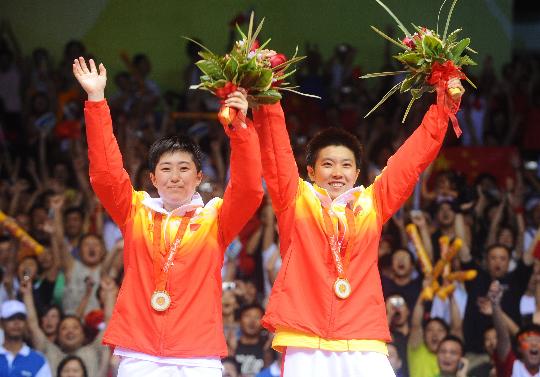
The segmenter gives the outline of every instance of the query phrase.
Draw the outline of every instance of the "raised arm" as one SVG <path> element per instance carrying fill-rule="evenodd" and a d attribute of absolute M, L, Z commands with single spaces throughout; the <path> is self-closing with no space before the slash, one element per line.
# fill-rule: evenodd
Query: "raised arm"
<path fill-rule="evenodd" d="M 423 340 L 423 331 L 422 324 L 424 313 L 424 304 L 423 299 L 421 294 L 419 296 L 413 310 L 411 321 L 411 329 L 408 341 L 408 346 L 413 349 L 418 348 L 422 344 Z"/>
<path fill-rule="evenodd" d="M 280 233 L 280 251 L 282 255 L 289 247 L 291 238 L 292 224 L 294 220 L 294 204 L 298 192 L 300 177 L 286 127 L 285 118 L 280 103 L 270 105 L 263 105 L 253 109 L 254 120 L 259 137 L 263 174 L 264 178 L 278 222 Z"/>
<path fill-rule="evenodd" d="M 27 321 L 31 336 L 33 347 L 40 351 L 43 351 L 45 344 L 47 338 L 43 331 L 39 325 L 39 320 L 35 306 L 33 297 L 32 286 L 32 282 L 29 280 L 22 282 L 20 290 L 22 294 L 23 301 L 26 307 L 27 315 Z"/>
<path fill-rule="evenodd" d="M 377 210 L 384 224 L 402 205 L 412 192 L 420 175 L 436 157 L 442 145 L 446 133 L 449 116 L 441 105 L 432 105 L 424 117 L 421 124 L 389 160 L 386 167 L 373 183 Z M 453 79 L 448 82 L 448 88 L 461 88 L 460 93 L 453 96 L 447 95 L 447 101 L 452 101 L 459 103 L 463 89 L 458 79 Z"/>
<path fill-rule="evenodd" d="M 123 167 L 122 157 L 112 128 L 112 122 L 109 109 L 104 96 L 104 91 L 106 83 L 106 70 L 102 63 L 97 70 L 94 61 L 89 59 L 89 69 L 82 57 L 75 60 L 73 66 L 74 75 L 88 95 L 88 100 L 85 104 L 85 116 L 88 147 L 90 182 L 96 194 L 114 221 L 122 228 L 128 216 L 131 206 L 133 189 L 128 174 Z"/>
<path fill-rule="evenodd" d="M 279 102 L 272 105 L 262 105 L 253 109 L 254 120 L 259 137 L 262 160 L 263 175 L 271 198 L 273 207 L 278 215 L 285 210 L 291 207 L 294 202 L 298 189 L 299 175 L 286 126 L 284 114 Z"/>
<path fill-rule="evenodd" d="M 230 140 L 231 151 L 230 162 L 230 179 L 224 194 L 223 201 L 219 214 L 219 222 L 222 245 L 227 246 L 236 236 L 255 212 L 260 205 L 263 195 L 261 180 L 262 175 L 260 150 L 257 134 L 251 121 L 246 117 L 248 105 L 245 92 L 235 91 L 225 101 L 225 105 L 239 110 L 230 125 L 222 120 L 226 133 Z"/>
<path fill-rule="evenodd" d="M 491 283 L 488 293 L 488 295 L 493 307 L 493 322 L 497 336 L 497 344 L 496 351 L 499 360 L 505 360 L 511 349 L 511 341 L 509 333 L 504 320 L 504 313 L 500 305 L 503 293 L 502 288 L 499 282 L 496 280 Z"/>

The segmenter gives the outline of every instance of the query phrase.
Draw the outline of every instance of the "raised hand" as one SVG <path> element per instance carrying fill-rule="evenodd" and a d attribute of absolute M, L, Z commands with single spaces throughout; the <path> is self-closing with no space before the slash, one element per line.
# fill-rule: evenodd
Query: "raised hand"
<path fill-rule="evenodd" d="M 73 72 L 75 77 L 88 95 L 88 101 L 100 101 L 104 99 L 104 91 L 106 84 L 106 70 L 103 64 L 100 63 L 98 70 L 93 59 L 89 59 L 89 67 L 88 67 L 84 58 L 79 56 L 79 59 L 75 59 L 73 63 Z"/>
<path fill-rule="evenodd" d="M 448 82 L 447 86 L 449 95 L 452 101 L 457 102 L 459 102 L 461 98 L 465 91 L 464 87 L 462 86 L 461 81 L 459 78 L 453 78 L 448 81 Z"/>
<path fill-rule="evenodd" d="M 240 111 L 245 115 L 247 114 L 248 106 L 247 94 L 244 89 L 238 88 L 240 89 L 228 95 L 224 102 L 225 105 L 236 109 Z"/>

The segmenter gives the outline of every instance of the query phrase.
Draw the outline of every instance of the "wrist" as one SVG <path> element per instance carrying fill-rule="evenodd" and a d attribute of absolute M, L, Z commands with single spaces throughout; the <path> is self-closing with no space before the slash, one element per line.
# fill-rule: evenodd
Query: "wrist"
<path fill-rule="evenodd" d="M 97 102 L 101 101 L 105 99 L 104 92 L 105 91 L 101 91 L 97 92 L 91 92 L 87 93 L 88 95 L 88 101 Z"/>

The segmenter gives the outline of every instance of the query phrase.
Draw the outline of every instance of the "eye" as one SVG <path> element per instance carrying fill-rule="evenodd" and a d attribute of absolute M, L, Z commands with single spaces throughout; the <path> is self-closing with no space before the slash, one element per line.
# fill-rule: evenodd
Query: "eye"
<path fill-rule="evenodd" d="M 184 166 L 185 167 L 181 167 L 180 170 L 181 172 L 185 172 L 189 170 L 189 168 Z"/>
<path fill-rule="evenodd" d="M 333 165 L 329 162 L 325 162 L 321 165 L 324 167 L 330 167 Z"/>
<path fill-rule="evenodd" d="M 170 168 L 169 167 L 165 167 L 160 170 L 163 172 L 169 172 L 170 170 Z"/>

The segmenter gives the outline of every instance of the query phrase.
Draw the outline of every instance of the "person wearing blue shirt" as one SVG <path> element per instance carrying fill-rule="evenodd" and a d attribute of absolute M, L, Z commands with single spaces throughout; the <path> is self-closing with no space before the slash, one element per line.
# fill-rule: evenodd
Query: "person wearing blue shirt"
<path fill-rule="evenodd" d="M 26 309 L 22 302 L 14 300 L 9 300 L 2 303 L 0 310 L 0 314 L 1 324 L 4 331 L 4 341 L 0 349 L 0 377 L 51 377 L 51 371 L 48 363 L 45 357 L 40 353 L 35 351 L 23 342 L 23 338 L 26 331 Z"/>

